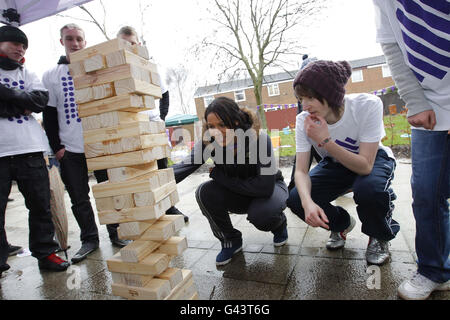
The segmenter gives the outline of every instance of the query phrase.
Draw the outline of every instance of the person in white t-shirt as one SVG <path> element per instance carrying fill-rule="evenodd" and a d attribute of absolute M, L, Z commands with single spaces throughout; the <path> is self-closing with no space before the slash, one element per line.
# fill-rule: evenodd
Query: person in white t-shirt
<path fill-rule="evenodd" d="M 355 219 L 343 208 L 330 203 L 352 188 L 359 218 L 362 223 L 362 232 L 370 237 L 366 253 L 366 260 L 371 264 L 381 265 L 389 259 L 389 241 L 395 237 L 399 230 L 399 225 L 392 217 L 394 193 L 390 187 L 396 164 L 391 150 L 380 143 L 385 134 L 383 122 L 383 104 L 379 98 L 370 94 L 357 94 L 345 95 L 345 86 L 352 72 L 351 67 L 347 61 L 338 62 L 319 60 L 310 64 L 297 74 L 293 84 L 296 97 L 303 104 L 303 112 L 296 117 L 296 166 L 295 179 L 296 187 L 291 190 L 287 205 L 293 212 L 312 227 L 321 227 L 332 232 L 326 246 L 330 250 L 344 248 L 347 234 L 355 227 Z M 309 172 L 311 145 L 323 159 Z"/>
<path fill-rule="evenodd" d="M 398 293 L 401 298 L 411 300 L 426 300 L 434 290 L 450 290 L 450 221 L 449 216 L 450 176 L 449 172 L 450 140 L 450 3 L 446 1 L 420 1 L 416 0 L 386 1 L 374 0 L 376 15 L 377 41 L 380 43 L 400 95 L 405 102 L 408 110 L 407 118 L 412 127 L 411 134 L 411 149 L 412 171 L 411 183 L 413 200 L 412 207 L 416 223 L 415 247 L 418 259 L 418 269 L 412 278 L 404 281 L 398 288 Z"/>
<path fill-rule="evenodd" d="M 140 112 L 149 116 L 149 121 L 164 121 L 168 113 L 169 109 L 169 92 L 163 76 L 160 80 L 161 85 L 162 97 L 159 101 L 159 108 L 155 108 L 151 110 Z M 117 37 L 125 40 L 131 43 L 132 45 L 141 44 L 138 38 L 138 34 L 134 28 L 130 26 L 124 26 L 117 32 Z M 94 173 L 98 183 L 103 182 L 108 180 L 107 174 L 106 170 L 95 170 Z M 167 210 L 165 214 L 172 215 L 183 215 L 185 223 L 189 221 L 189 217 L 185 215 L 179 210 L 174 206 L 173 206 Z M 163 158 L 157 160 L 158 169 L 164 169 L 168 168 L 168 158 Z"/>
<path fill-rule="evenodd" d="M 48 172 L 43 154 L 47 148 L 48 142 L 40 125 L 31 112 L 39 113 L 43 111 L 48 101 L 48 93 L 37 76 L 24 67 L 24 58 L 28 45 L 28 40 L 26 36 L 20 29 L 10 26 L 1 26 L 0 31 L 0 175 L 0 274 L 10 268 L 7 262 L 9 251 L 5 230 L 5 212 L 13 179 L 17 182 L 19 190 L 24 197 L 26 206 L 29 211 L 29 247 L 33 256 L 38 259 L 39 268 L 52 271 L 65 271 L 70 264 L 54 254 L 58 247 L 54 239 L 55 232 L 50 209 L 50 190 Z"/>

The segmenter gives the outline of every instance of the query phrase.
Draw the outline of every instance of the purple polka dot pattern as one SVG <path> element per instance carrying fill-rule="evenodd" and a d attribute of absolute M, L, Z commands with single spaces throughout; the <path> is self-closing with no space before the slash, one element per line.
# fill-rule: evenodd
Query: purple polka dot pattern
<path fill-rule="evenodd" d="M 79 123 L 82 122 L 78 115 L 77 109 L 77 105 L 75 104 L 74 91 L 74 86 L 73 79 L 68 71 L 67 76 L 62 76 L 61 79 L 62 89 L 64 93 L 65 100 L 64 101 L 64 106 L 66 118 L 66 124 L 69 125 L 71 124 L 71 121 L 75 121 Z"/>
<path fill-rule="evenodd" d="M 24 90 L 25 88 L 25 82 L 22 80 L 17 81 L 9 79 L 10 78 L 0 78 L 0 84 L 2 84 L 6 87 L 19 90 Z M 7 119 L 11 122 L 15 122 L 19 124 L 21 124 L 25 123 L 30 120 L 28 116 L 20 116 L 18 117 L 10 117 Z"/>

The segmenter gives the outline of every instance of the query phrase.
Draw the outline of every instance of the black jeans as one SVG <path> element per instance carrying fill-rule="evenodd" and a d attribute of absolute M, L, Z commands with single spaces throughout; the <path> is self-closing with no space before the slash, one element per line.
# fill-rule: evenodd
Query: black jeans
<path fill-rule="evenodd" d="M 54 228 L 50 208 L 50 193 L 48 172 L 44 158 L 42 153 L 31 153 L 12 156 L 0 157 L 0 265 L 5 265 L 8 258 L 8 244 L 5 229 L 5 213 L 7 204 L 7 200 L 10 193 L 13 179 L 17 182 L 19 190 L 24 197 L 26 206 L 29 211 L 29 247 L 33 256 L 38 259 L 45 258 L 56 250 L 58 246 L 54 239 Z"/>
<path fill-rule="evenodd" d="M 88 170 L 84 153 L 73 153 L 66 150 L 63 157 L 60 161 L 61 177 L 65 185 L 70 197 L 72 205 L 72 211 L 81 230 L 80 239 L 82 243 L 93 242 L 91 243 L 99 242 L 98 228 L 97 227 L 93 210 L 91 204 L 89 194 L 90 189 L 89 184 Z"/>
<path fill-rule="evenodd" d="M 247 219 L 259 230 L 277 232 L 282 228 L 286 227 L 286 217 L 283 211 L 286 207 L 286 201 L 288 197 L 288 192 L 286 184 L 282 181 L 277 181 L 273 192 L 271 196 L 266 198 L 253 198 L 232 192 L 213 180 L 211 180 L 200 185 L 196 192 L 196 199 L 202 212 L 207 218 L 209 222 L 213 233 L 221 242 L 223 247 L 230 247 L 236 244 L 241 240 L 242 236 L 241 232 L 233 227 L 229 213 L 248 214 Z"/>

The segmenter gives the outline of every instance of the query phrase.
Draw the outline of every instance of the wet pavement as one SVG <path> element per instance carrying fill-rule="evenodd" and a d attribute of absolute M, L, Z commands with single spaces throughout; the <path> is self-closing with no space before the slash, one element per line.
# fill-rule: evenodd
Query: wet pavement
<path fill-rule="evenodd" d="M 412 167 L 407 160 L 399 160 L 393 185 L 398 198 L 395 202 L 394 218 L 401 224 L 401 231 L 391 243 L 391 261 L 380 267 L 368 266 L 365 257 L 365 251 L 369 238 L 361 232 L 361 224 L 358 219 L 351 193 L 336 200 L 337 204 L 343 206 L 359 222 L 348 236 L 345 248 L 337 251 L 329 251 L 324 247 L 330 232 L 309 227 L 287 208 L 285 212 L 287 216 L 289 239 L 286 245 L 280 248 L 273 247 L 273 234 L 259 231 L 248 222 L 245 215 L 232 215 L 233 225 L 242 232 L 244 244 L 243 252 L 236 255 L 228 265 L 216 268 L 215 259 L 221 245 L 213 235 L 206 219 L 199 210 L 194 196 L 195 188 L 209 177 L 206 173 L 194 174 L 178 185 L 180 200 L 176 207 L 190 217 L 190 222 L 178 233 L 188 238 L 188 250 L 171 261 L 171 266 L 192 270 L 200 300 L 301 300 L 305 299 L 374 300 L 397 300 L 397 287 L 404 279 L 413 275 L 416 270 L 414 246 L 415 224 L 411 208 L 411 191 L 409 181 Z M 36 259 L 30 256 L 8 258 L 11 269 L 3 273 L 0 283 L 0 300 L 26 299 L 39 300 L 123 300 L 111 294 L 112 280 L 105 261 L 120 250 L 111 245 L 105 225 L 98 225 L 100 234 L 100 249 L 78 264 L 72 266 L 65 272 L 56 273 L 40 271 Z M 28 248 L 28 218 L 23 198 L 14 184 L 10 197 L 15 201 L 8 203 L 6 214 L 6 232 L 10 243 Z M 80 247 L 79 229 L 71 211 L 70 200 L 66 192 L 66 201 L 69 224 L 69 260 Z M 429 299 L 450 300 L 450 292 L 435 292 Z M 289 180 L 291 168 L 282 168 L 284 179 Z M 91 192 L 91 201 L 95 211 L 95 203 Z M 91 184 L 95 184 L 95 180 L 91 178 Z"/>

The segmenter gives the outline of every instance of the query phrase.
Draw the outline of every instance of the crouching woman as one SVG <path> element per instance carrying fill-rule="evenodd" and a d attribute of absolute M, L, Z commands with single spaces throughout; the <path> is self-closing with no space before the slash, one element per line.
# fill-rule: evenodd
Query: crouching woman
<path fill-rule="evenodd" d="M 210 158 L 214 161 L 214 166 L 210 173 L 210 180 L 200 185 L 196 192 L 196 199 L 203 215 L 207 218 L 214 236 L 220 240 L 222 248 L 216 259 L 216 265 L 224 265 L 231 261 L 234 254 L 242 250 L 242 233 L 233 227 L 230 217 L 230 213 L 247 214 L 247 219 L 259 230 L 273 233 L 274 246 L 283 246 L 288 239 L 286 219 L 284 212 L 288 195 L 287 187 L 279 170 L 276 165 L 270 138 L 264 133 L 259 130 L 256 119 L 250 110 L 242 109 L 232 100 L 225 97 L 218 97 L 206 109 L 204 118 L 206 125 L 204 139 L 195 145 L 190 156 L 178 164 L 173 166 L 177 184 L 196 170 Z"/>

